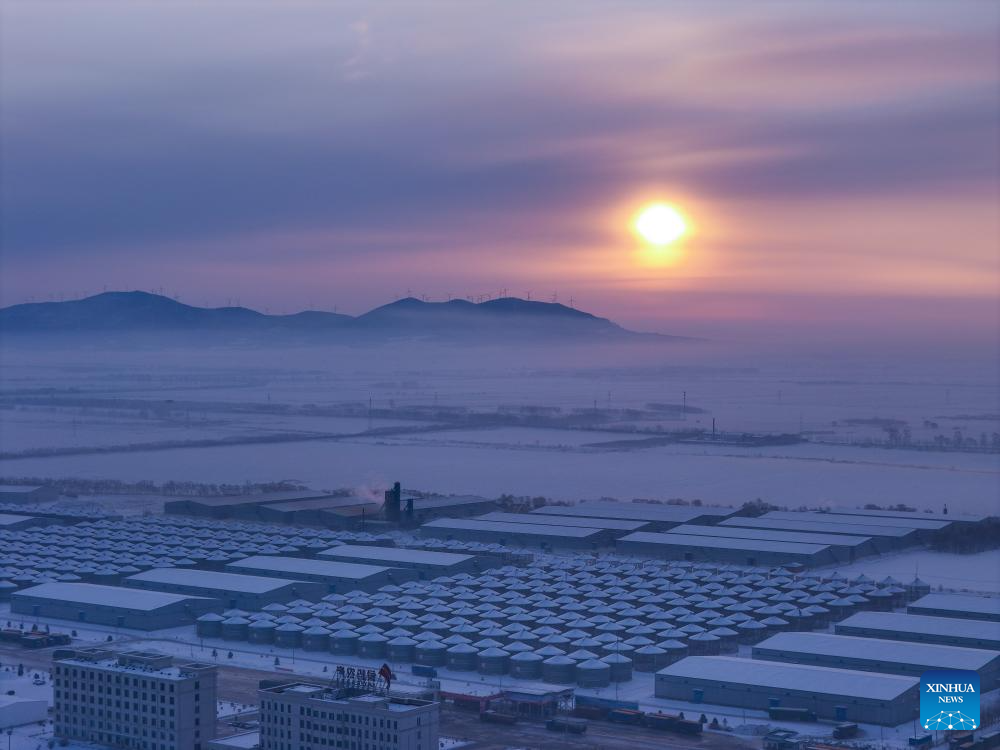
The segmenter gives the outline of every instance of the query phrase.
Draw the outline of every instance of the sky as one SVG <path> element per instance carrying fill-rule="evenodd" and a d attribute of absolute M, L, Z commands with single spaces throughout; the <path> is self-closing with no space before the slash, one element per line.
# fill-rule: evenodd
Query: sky
<path fill-rule="evenodd" d="M 75 297 L 110 289 L 156 289 L 197 305 L 241 304 L 276 313 L 317 307 L 356 314 L 408 293 L 433 299 L 500 294 L 557 299 L 643 330 L 718 337 L 778 337 L 996 345 L 1000 286 L 998 4 L 990 2 L 590 2 L 246 3 L 5 1 L 0 22 L 0 303 Z M 678 208 L 689 230 L 667 253 L 656 253 L 631 230 L 636 211 L 656 200 Z"/>

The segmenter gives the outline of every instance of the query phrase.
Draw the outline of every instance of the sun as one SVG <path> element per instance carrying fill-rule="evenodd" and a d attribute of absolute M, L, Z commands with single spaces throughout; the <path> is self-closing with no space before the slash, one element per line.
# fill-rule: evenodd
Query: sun
<path fill-rule="evenodd" d="M 684 217 L 672 206 L 662 203 L 653 203 L 644 207 L 637 215 L 634 222 L 634 230 L 649 244 L 657 246 L 663 246 L 671 244 L 685 234 L 687 227 Z"/>

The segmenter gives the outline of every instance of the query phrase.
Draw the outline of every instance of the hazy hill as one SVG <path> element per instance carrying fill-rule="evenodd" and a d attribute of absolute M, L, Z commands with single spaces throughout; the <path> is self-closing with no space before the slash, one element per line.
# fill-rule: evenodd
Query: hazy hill
<path fill-rule="evenodd" d="M 163 335 L 173 338 L 275 343 L 302 340 L 366 344 L 398 340 L 425 339 L 439 341 L 491 343 L 546 341 L 588 341 L 669 340 L 680 338 L 631 332 L 606 319 L 564 305 L 506 297 L 479 303 L 457 300 L 446 302 L 426 302 L 410 297 L 379 307 L 357 317 L 320 311 L 305 311 L 290 315 L 270 315 L 242 307 L 203 308 L 184 304 L 167 297 L 139 291 L 108 292 L 78 300 L 20 304 L 0 309 L 0 334 L 9 338 L 41 338 L 70 336 L 80 340 Z"/>

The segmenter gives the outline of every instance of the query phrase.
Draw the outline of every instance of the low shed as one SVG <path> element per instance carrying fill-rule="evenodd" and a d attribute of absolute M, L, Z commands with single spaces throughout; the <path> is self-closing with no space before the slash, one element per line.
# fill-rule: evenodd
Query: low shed
<path fill-rule="evenodd" d="M 204 613 L 223 610 L 222 602 L 216 599 L 121 587 L 69 582 L 42 584 L 11 594 L 11 612 L 34 617 L 43 617 L 142 630 L 156 630 L 189 624 Z"/>
<path fill-rule="evenodd" d="M 696 656 L 685 658 L 657 672 L 655 679 L 655 697 L 760 710 L 777 707 L 810 709 L 819 718 L 892 726 L 897 726 L 916 718 L 919 701 L 919 680 L 913 677 L 804 665 L 743 659 L 737 657 Z"/>
<path fill-rule="evenodd" d="M 853 562 L 856 558 L 877 553 L 876 546 L 870 537 L 765 529 L 756 529 L 717 525 L 707 526 L 685 524 L 671 529 L 671 533 L 716 537 L 726 537 L 753 540 L 765 540 L 798 543 L 828 545 L 839 563 Z"/>
<path fill-rule="evenodd" d="M 670 532 L 665 533 L 638 532 L 626 536 L 618 541 L 617 548 L 621 553 L 665 559 L 700 561 L 718 561 L 753 566 L 799 564 L 806 566 L 819 566 L 836 562 L 834 554 L 827 545 L 688 535 Z"/>
<path fill-rule="evenodd" d="M 376 565 L 413 570 L 417 571 L 420 578 L 425 578 L 462 573 L 474 574 L 485 568 L 494 567 L 498 564 L 495 559 L 480 557 L 474 555 L 376 546 L 346 544 L 330 548 L 317 554 L 317 558 Z"/>
<path fill-rule="evenodd" d="M 212 598 L 222 601 L 225 608 L 235 608 L 254 611 L 273 603 L 285 603 L 296 599 L 317 600 L 328 593 L 326 587 L 320 583 L 232 573 L 178 568 L 154 568 L 129 577 L 124 582 L 126 586 L 145 589 Z"/>
<path fill-rule="evenodd" d="M 421 536 L 484 542 L 526 547 L 547 548 L 593 549 L 611 545 L 615 538 L 608 530 L 564 525 L 511 523 L 470 519 L 441 518 L 424 524 L 420 529 Z"/>
<path fill-rule="evenodd" d="M 316 582 L 326 585 L 328 593 L 341 593 L 353 590 L 373 591 L 387 584 L 397 584 L 419 578 L 416 571 L 395 568 L 318 559 L 308 559 L 278 556 L 253 556 L 226 565 L 227 571 L 255 575 L 293 577 L 297 580 Z"/>
<path fill-rule="evenodd" d="M 984 620 L 1000 622 L 1000 598 L 960 594 L 931 593 L 910 604 L 907 608 L 907 613 L 943 617 L 949 617 L 965 619 Z"/>
<path fill-rule="evenodd" d="M 941 644 L 1000 651 L 1000 623 L 981 620 L 967 620 L 950 617 L 939 617 L 891 612 L 859 612 L 834 625 L 837 634 L 886 639 Z"/>

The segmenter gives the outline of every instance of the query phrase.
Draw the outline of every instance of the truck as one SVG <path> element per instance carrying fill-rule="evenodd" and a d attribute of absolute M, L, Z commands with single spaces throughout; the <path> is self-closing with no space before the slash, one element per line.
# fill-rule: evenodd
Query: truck
<path fill-rule="evenodd" d="M 832 735 L 835 739 L 845 739 L 855 737 L 858 733 L 859 729 L 857 723 L 844 722 L 836 725 L 833 730 Z"/>
<path fill-rule="evenodd" d="M 642 724 L 644 715 L 642 711 L 622 708 L 616 708 L 608 712 L 607 717 L 610 722 L 634 725 Z"/>
<path fill-rule="evenodd" d="M 701 722 L 684 719 L 677 719 L 673 725 L 673 731 L 680 734 L 693 735 L 701 734 L 703 729 Z"/>
<path fill-rule="evenodd" d="M 773 706 L 768 709 L 769 718 L 776 720 L 809 722 L 811 723 L 817 720 L 816 714 L 813 711 L 805 708 Z"/>
<path fill-rule="evenodd" d="M 436 668 L 430 666 L 413 664 L 411 667 L 411 673 L 415 676 L 430 678 L 437 678 L 437 673 Z"/>
<path fill-rule="evenodd" d="M 587 722 L 581 719 L 564 717 L 554 717 L 547 720 L 545 724 L 546 729 L 550 731 L 564 732 L 575 734 L 582 734 L 586 732 L 587 728 Z"/>

